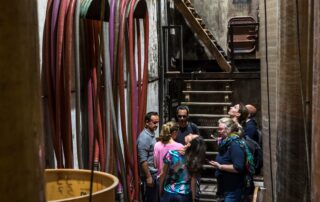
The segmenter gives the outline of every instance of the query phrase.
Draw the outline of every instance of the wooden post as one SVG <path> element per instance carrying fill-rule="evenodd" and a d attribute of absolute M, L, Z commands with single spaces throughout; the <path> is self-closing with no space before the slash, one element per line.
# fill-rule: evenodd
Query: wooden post
<path fill-rule="evenodd" d="M 40 82 L 39 51 L 37 11 L 37 0 L 25 1 L 14 0 L 2 2 L 0 16 L 0 113 L 0 177 L 1 181 L 0 185 L 1 201 L 20 201 L 29 202 L 45 201 L 43 183 L 43 165 L 44 153 L 41 135 L 41 111 Z"/>
<path fill-rule="evenodd" d="M 313 56 L 314 60 L 313 69 L 313 91 L 312 110 L 313 114 L 312 119 L 312 139 L 311 144 L 312 142 L 311 149 L 311 201 L 315 202 L 319 201 L 320 195 L 320 149 L 319 151 L 320 143 L 320 127 L 319 129 L 320 121 L 320 78 L 320 38 L 319 33 L 320 35 L 320 18 L 319 20 L 320 15 L 319 8 L 320 10 L 320 5 L 319 1 L 314 1 L 314 41 L 314 49 Z"/>

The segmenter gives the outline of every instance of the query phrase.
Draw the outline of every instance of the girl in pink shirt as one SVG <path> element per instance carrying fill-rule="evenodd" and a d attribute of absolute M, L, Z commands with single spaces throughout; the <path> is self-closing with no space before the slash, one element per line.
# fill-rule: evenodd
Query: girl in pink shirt
<path fill-rule="evenodd" d="M 178 124 L 174 121 L 170 121 L 163 125 L 162 128 L 161 132 L 159 136 L 159 141 L 155 144 L 154 149 L 154 164 L 157 169 L 158 169 L 157 176 L 159 177 L 161 173 L 163 166 L 163 159 L 166 154 L 169 150 L 180 150 L 183 146 L 183 145 L 174 141 L 176 135 L 179 128 Z"/>

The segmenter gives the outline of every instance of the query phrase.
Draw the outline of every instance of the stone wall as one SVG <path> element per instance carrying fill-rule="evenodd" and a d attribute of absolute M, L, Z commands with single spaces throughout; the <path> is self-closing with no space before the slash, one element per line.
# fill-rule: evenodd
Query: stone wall
<path fill-rule="evenodd" d="M 231 0 L 226 1 L 222 0 L 213 1 L 211 0 L 206 0 L 198 1 L 194 0 L 193 3 L 196 10 L 200 14 L 209 30 L 213 33 L 214 36 L 218 41 L 225 51 L 227 47 L 227 40 L 228 22 L 230 18 L 238 16 L 250 16 L 257 20 L 258 16 L 258 11 L 259 7 L 258 4 L 258 0 L 241 0 L 243 1 Z"/>

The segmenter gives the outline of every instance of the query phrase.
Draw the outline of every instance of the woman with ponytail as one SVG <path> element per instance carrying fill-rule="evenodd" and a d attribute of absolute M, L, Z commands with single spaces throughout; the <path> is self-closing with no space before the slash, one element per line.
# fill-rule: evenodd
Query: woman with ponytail
<path fill-rule="evenodd" d="M 183 145 L 174 141 L 175 138 L 177 134 L 177 132 L 179 128 L 178 124 L 174 121 L 170 121 L 163 125 L 159 136 L 159 141 L 155 144 L 154 149 L 154 164 L 158 171 L 157 175 L 159 179 L 162 170 L 163 164 L 163 158 L 169 150 L 177 150 L 182 149 Z"/>
<path fill-rule="evenodd" d="M 190 142 L 185 145 L 182 150 L 170 150 L 165 156 L 163 160 L 164 164 L 160 178 L 160 183 L 159 187 L 160 193 L 160 201 L 167 202 L 173 201 L 176 202 L 188 202 L 195 201 L 196 189 L 196 177 L 200 172 L 205 159 L 206 145 L 201 136 L 192 136 L 193 138 Z"/>

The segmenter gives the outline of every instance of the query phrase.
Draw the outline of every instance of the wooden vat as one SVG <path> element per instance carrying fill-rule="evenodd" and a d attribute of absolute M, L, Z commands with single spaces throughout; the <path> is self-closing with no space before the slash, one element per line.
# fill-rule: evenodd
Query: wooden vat
<path fill-rule="evenodd" d="M 91 170 L 59 169 L 47 169 L 45 172 L 45 180 L 46 196 L 46 200 L 52 202 L 85 202 L 89 201 L 90 186 L 90 182 Z M 92 202 L 99 202 L 106 201 L 110 202 L 115 201 L 115 189 L 118 184 L 118 180 L 115 176 L 103 172 L 99 172 L 95 171 L 93 179 Z"/>

